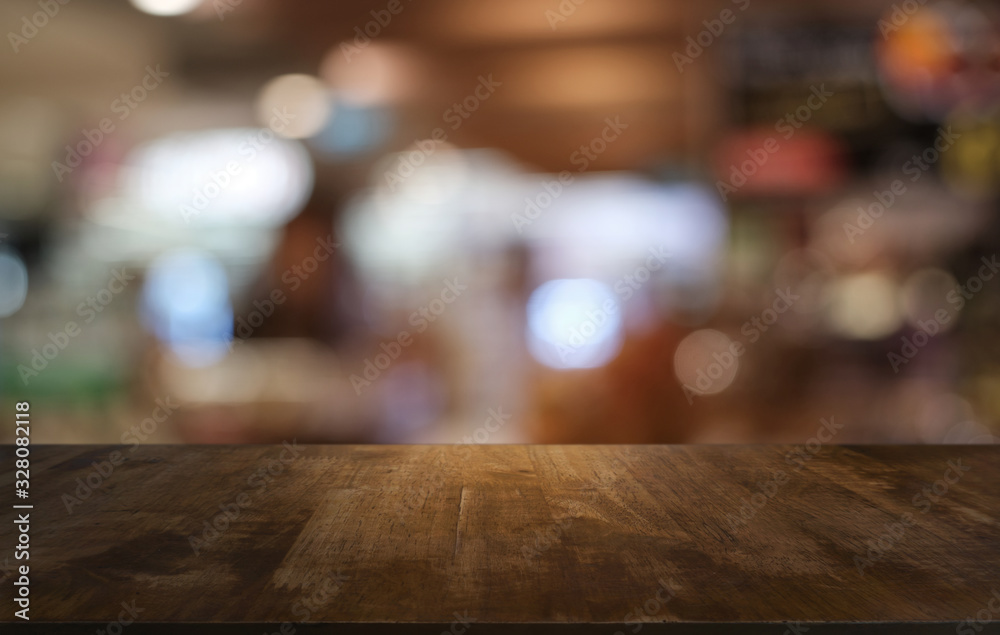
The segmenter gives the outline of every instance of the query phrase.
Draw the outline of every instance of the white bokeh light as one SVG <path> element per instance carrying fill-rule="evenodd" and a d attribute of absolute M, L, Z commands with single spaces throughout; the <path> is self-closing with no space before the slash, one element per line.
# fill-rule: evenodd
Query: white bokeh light
<path fill-rule="evenodd" d="M 518 228 L 529 239 L 543 246 L 536 266 L 540 277 L 588 276 L 599 277 L 620 275 L 625 263 L 645 257 L 652 247 L 670 254 L 670 275 L 699 285 L 712 276 L 724 247 L 729 221 L 714 195 L 699 186 L 688 184 L 660 184 L 633 177 L 615 175 L 578 177 L 570 186 L 555 184 L 553 178 L 543 177 L 542 183 L 532 183 L 518 207 L 519 218 L 528 221 Z"/>
<path fill-rule="evenodd" d="M 125 195 L 131 200 L 139 202 L 144 209 L 186 225 L 253 224 L 272 226 L 282 224 L 299 211 L 313 189 L 313 167 L 307 151 L 297 142 L 276 138 L 266 129 L 245 128 L 213 130 L 173 135 L 141 146 L 128 157 L 129 168 L 123 172 Z"/>
<path fill-rule="evenodd" d="M 841 277 L 832 284 L 828 291 L 828 310 L 827 319 L 833 332 L 848 339 L 867 340 L 877 340 L 892 334 L 902 325 L 903 317 L 898 303 L 899 289 L 895 281 L 883 273 L 875 272 L 866 272 Z"/>
<path fill-rule="evenodd" d="M 159 16 L 170 16 L 181 15 L 192 11 L 202 4 L 204 0 L 130 0 L 133 6 L 146 13 Z"/>
<path fill-rule="evenodd" d="M 605 365 L 617 355 L 621 348 L 623 337 L 623 325 L 620 306 L 617 297 L 608 285 L 594 279 L 559 279 L 544 283 L 533 292 L 527 305 L 528 333 L 528 348 L 537 361 L 553 368 L 564 369 L 596 368 Z"/>

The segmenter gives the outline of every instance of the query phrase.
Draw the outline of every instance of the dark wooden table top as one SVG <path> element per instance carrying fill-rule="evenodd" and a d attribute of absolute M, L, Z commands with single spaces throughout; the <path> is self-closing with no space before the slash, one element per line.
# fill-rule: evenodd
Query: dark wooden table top
<path fill-rule="evenodd" d="M 634 633 L 641 626 L 651 632 L 882 632 L 908 622 L 907 632 L 996 632 L 1000 615 L 1000 446 L 867 446 L 794 448 L 785 446 L 34 446 L 31 451 L 31 622 L 64 622 L 37 632 L 73 632 L 128 621 L 125 633 L 151 632 L 158 623 L 187 622 L 217 632 L 272 633 L 282 622 L 301 633 L 338 631 L 460 633 L 508 632 L 511 624 L 552 632 Z M 17 532 L 7 509 L 0 524 L 0 559 L 13 553 Z M 14 490 L 13 447 L 0 450 L 2 490 Z M 18 622 L 7 600 L 3 622 Z"/>

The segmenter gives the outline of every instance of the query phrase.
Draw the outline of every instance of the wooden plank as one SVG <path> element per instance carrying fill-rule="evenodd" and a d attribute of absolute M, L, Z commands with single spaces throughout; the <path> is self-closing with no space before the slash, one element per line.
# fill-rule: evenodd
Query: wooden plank
<path fill-rule="evenodd" d="M 857 630 L 907 623 L 954 632 L 966 618 L 1000 619 L 1000 453 L 997 446 L 833 446 L 797 455 L 787 446 L 286 446 L 37 446 L 33 448 L 31 535 L 32 622 L 107 623 L 118 619 L 123 602 L 141 608 L 133 633 L 160 623 L 272 625 L 283 623 L 350 623 L 377 630 L 402 623 L 460 629 L 463 619 L 485 634 L 487 625 L 592 625 L 664 628 L 754 629 L 781 634 L 780 622 L 822 624 L 847 623 Z M 1 450 L 0 488 L 13 489 L 13 448 Z M 0 524 L 0 543 L 9 554 L 16 538 L 10 512 Z M 115 450 L 124 456 L 120 466 L 107 462 Z"/>

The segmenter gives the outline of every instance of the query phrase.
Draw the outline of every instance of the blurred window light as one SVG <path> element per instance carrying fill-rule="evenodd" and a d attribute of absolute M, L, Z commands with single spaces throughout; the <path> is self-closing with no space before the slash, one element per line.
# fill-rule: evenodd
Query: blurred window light
<path fill-rule="evenodd" d="M 180 15 L 191 12 L 204 2 L 204 0 L 130 0 L 133 6 L 146 13 L 159 16 L 173 16 Z"/>
<path fill-rule="evenodd" d="M 457 150 L 446 143 L 427 139 L 402 152 L 388 155 L 374 167 L 372 174 L 373 187 L 353 200 L 345 215 L 343 228 L 346 247 L 366 278 L 373 283 L 409 283 L 453 270 L 460 258 L 506 240 L 511 226 L 507 216 L 516 200 L 515 192 L 520 178 L 517 167 L 502 155 L 490 150 Z"/>
<path fill-rule="evenodd" d="M 654 249 L 668 254 L 670 262 L 664 271 L 683 280 L 702 284 L 718 266 L 728 231 L 728 220 L 715 195 L 702 186 L 688 183 L 664 185 L 629 176 L 612 176 L 580 177 L 551 194 L 540 185 L 532 187 L 517 211 L 530 221 L 523 226 L 523 234 L 539 243 L 539 277 L 582 275 L 596 277 L 619 276 L 624 271 L 623 265 L 643 259 Z"/>
<path fill-rule="evenodd" d="M 147 328 L 185 365 L 199 367 L 215 363 L 227 354 L 233 333 L 233 310 L 230 302 L 227 276 L 221 265 L 209 255 L 193 251 L 178 251 L 162 255 L 151 264 L 142 292 L 141 317 Z"/>
<path fill-rule="evenodd" d="M 690 333 L 679 343 L 674 356 L 674 369 L 676 377 L 685 389 L 700 395 L 709 395 L 721 392 L 730 386 L 737 376 L 740 358 L 745 349 L 719 330 L 703 329 Z"/>
<path fill-rule="evenodd" d="M 535 359 L 546 366 L 559 369 L 579 369 L 600 367 L 612 360 L 621 349 L 623 334 L 621 308 L 614 292 L 608 285 L 594 279 L 562 279 L 545 282 L 533 292 L 527 304 L 528 334 L 528 347 Z"/>
<path fill-rule="evenodd" d="M 469 153 L 456 150 L 451 146 L 432 139 L 425 139 L 417 142 L 410 150 L 399 154 L 394 171 L 387 174 L 386 187 L 381 193 L 397 191 L 402 199 L 407 203 L 438 207 L 443 210 L 446 203 L 455 203 L 465 187 L 471 179 L 472 171 L 467 158 Z"/>
<path fill-rule="evenodd" d="M 23 306 L 27 295 L 28 287 L 28 275 L 26 267 L 23 261 L 17 254 L 10 250 L 2 249 L 0 253 L 0 318 L 11 316 Z"/>
<path fill-rule="evenodd" d="M 898 286 L 892 279 L 881 273 L 871 272 L 840 277 L 833 282 L 828 289 L 827 320 L 834 333 L 850 339 L 871 340 L 881 339 L 895 332 L 902 324 L 902 316 L 898 302 Z"/>
<path fill-rule="evenodd" d="M 141 208 L 184 225 L 257 224 L 267 226 L 280 225 L 296 214 L 308 198 L 313 186 L 313 167 L 307 151 L 297 142 L 277 138 L 267 129 L 221 129 L 171 135 L 136 148 L 127 159 L 128 168 L 123 173 L 126 198 L 138 203 Z"/>
<path fill-rule="evenodd" d="M 315 77 L 303 74 L 289 74 L 274 78 L 262 87 L 256 99 L 256 112 L 260 125 L 267 126 L 280 136 L 296 139 L 311 137 L 322 130 L 333 110 L 330 91 L 322 81 Z"/>

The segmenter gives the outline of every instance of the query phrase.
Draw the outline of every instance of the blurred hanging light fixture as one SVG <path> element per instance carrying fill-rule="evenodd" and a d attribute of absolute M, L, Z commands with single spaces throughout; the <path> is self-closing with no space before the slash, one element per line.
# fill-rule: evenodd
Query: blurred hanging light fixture
<path fill-rule="evenodd" d="M 160 16 L 173 16 L 185 14 L 190 12 L 197 8 L 205 0 L 130 0 L 134 7 L 148 14 Z"/>

